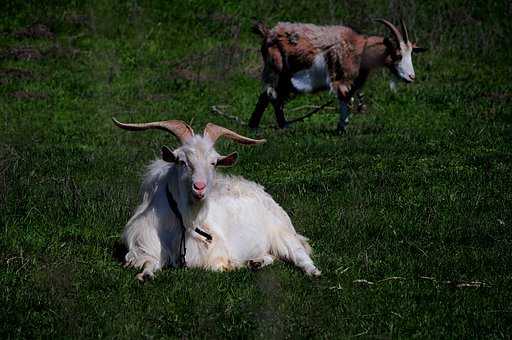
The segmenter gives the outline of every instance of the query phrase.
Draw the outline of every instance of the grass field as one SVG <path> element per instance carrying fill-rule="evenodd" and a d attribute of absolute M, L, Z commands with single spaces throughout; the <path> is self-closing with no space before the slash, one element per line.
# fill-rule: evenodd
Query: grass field
<path fill-rule="evenodd" d="M 133 338 L 137 337 L 216 338 L 410 338 L 510 338 L 512 334 L 512 99 L 511 4 L 506 1 L 368 1 L 364 7 L 349 1 L 263 1 L 119 2 L 106 0 L 97 2 L 53 2 L 48 5 L 6 1 L 0 5 L 0 307 L 0 338 Z M 211 112 L 211 105 L 224 105 L 222 109 L 247 121 L 258 97 L 260 67 L 259 40 L 250 33 L 251 16 L 273 24 L 283 19 L 328 24 L 346 22 L 367 33 L 385 33 L 383 26 L 371 22 L 370 17 L 386 17 L 396 22 L 401 15 L 406 18 L 411 35 L 431 51 L 414 59 L 418 82 L 409 86 L 401 84 L 396 95 L 387 88 L 388 74 L 377 72 L 366 85 L 367 113 L 354 115 L 347 135 L 335 135 L 337 113 L 327 110 L 286 131 L 276 130 L 272 109 L 264 117 L 265 127 L 259 132 L 269 143 L 251 148 L 223 142 L 218 148 L 223 152 L 239 150 L 240 162 L 227 172 L 242 175 L 263 185 L 290 215 L 297 230 L 310 238 L 322 277 L 313 281 L 290 264 L 278 263 L 257 272 L 245 270 L 223 273 L 189 269 L 165 269 L 152 282 L 142 285 L 135 280 L 136 271 L 124 269 L 117 258 L 121 230 L 138 202 L 140 178 L 146 164 L 159 155 L 160 145 L 177 146 L 172 136 L 159 132 L 129 134 L 112 126 L 111 115 L 128 122 L 181 118 L 198 130 L 211 121 L 254 137 L 253 132 Z M 301 114 L 292 108 L 326 102 L 328 94 L 298 98 L 288 104 L 289 118 Z M 22 31 L 36 22 L 46 25 L 54 35 Z"/>

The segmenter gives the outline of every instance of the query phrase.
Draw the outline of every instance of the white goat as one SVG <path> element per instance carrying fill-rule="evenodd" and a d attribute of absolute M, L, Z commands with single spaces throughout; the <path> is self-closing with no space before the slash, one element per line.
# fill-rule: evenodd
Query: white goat
<path fill-rule="evenodd" d="M 231 166 L 236 162 L 237 152 L 221 157 L 213 147 L 218 138 L 224 137 L 243 144 L 258 144 L 266 141 L 247 138 L 225 128 L 209 123 L 204 130 L 203 135 L 195 135 L 191 127 L 181 121 L 174 120 L 137 124 L 125 124 L 112 119 L 118 127 L 129 130 L 161 129 L 170 132 L 180 140 L 182 145 L 173 152 L 166 147 L 162 148 L 162 160 L 157 160 L 150 164 L 142 186 L 142 201 L 125 227 L 123 238 L 129 250 L 126 256 L 126 265 L 143 269 L 136 277 L 142 281 L 150 278 L 165 265 L 197 267 L 220 271 L 230 270 L 247 266 L 254 269 L 271 264 L 275 257 L 292 262 L 309 275 L 318 276 L 320 272 L 310 258 L 311 249 L 306 238 L 296 232 L 288 215 L 260 185 L 237 176 L 227 176 L 216 172 L 216 166 Z"/>

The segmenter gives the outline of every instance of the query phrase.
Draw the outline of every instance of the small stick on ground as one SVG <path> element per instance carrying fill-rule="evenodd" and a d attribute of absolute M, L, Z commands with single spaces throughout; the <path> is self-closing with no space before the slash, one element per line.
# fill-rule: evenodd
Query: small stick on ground
<path fill-rule="evenodd" d="M 312 108 L 314 109 L 300 117 L 288 121 L 288 124 L 292 124 L 298 122 L 303 122 L 307 118 L 320 111 L 324 109 L 333 110 L 337 109 L 333 107 L 329 107 L 333 102 L 333 100 L 329 100 L 329 101 L 319 106 L 315 105 L 307 105 L 301 106 L 290 110 L 288 112 L 299 111 L 306 108 Z M 227 105 L 213 105 L 211 108 L 212 112 L 216 114 L 234 121 L 239 125 L 247 127 L 248 123 L 244 121 L 239 117 L 225 112 L 220 109 L 222 107 L 227 107 Z"/>
<path fill-rule="evenodd" d="M 227 118 L 242 126 L 248 126 L 248 123 L 240 118 L 240 117 L 227 113 L 221 110 L 220 108 L 228 107 L 228 105 L 215 105 L 211 107 L 212 112 L 216 114 L 225 118 Z M 266 125 L 261 124 L 260 127 L 265 128 L 275 128 L 274 126 Z"/>
<path fill-rule="evenodd" d="M 219 106 L 214 105 L 214 106 L 211 107 L 213 113 L 217 114 L 224 117 L 234 121 L 238 124 L 243 126 L 247 126 L 248 124 L 238 117 L 227 113 L 220 110 Z"/>
<path fill-rule="evenodd" d="M 480 281 L 461 282 L 453 281 L 440 281 L 432 277 L 420 276 L 419 278 L 424 280 L 428 280 L 433 282 L 437 284 L 438 283 L 446 284 L 447 285 L 454 288 L 467 288 L 474 287 L 472 288 L 489 287 L 493 285 L 491 284 Z"/>
<path fill-rule="evenodd" d="M 303 105 L 295 108 L 289 109 L 288 108 L 287 112 L 291 112 L 300 111 L 306 109 L 317 109 L 321 107 L 318 105 Z M 329 110 L 336 110 L 336 108 L 332 106 L 327 106 L 329 107 L 324 107 L 324 109 Z"/>
<path fill-rule="evenodd" d="M 484 282 L 477 281 L 474 281 L 470 282 L 463 282 L 455 284 L 455 287 L 458 288 L 477 287 L 475 288 L 485 287 L 489 287 L 490 285 Z"/>
<path fill-rule="evenodd" d="M 357 279 L 352 282 L 358 284 L 370 285 L 374 285 L 376 283 L 367 280 L 365 279 Z"/>
<path fill-rule="evenodd" d="M 379 283 L 385 282 L 387 281 L 404 280 L 406 279 L 404 277 L 400 277 L 396 276 L 397 277 L 389 277 L 382 279 L 376 282 Z"/>
<path fill-rule="evenodd" d="M 327 102 L 317 107 L 306 114 L 300 117 L 288 121 L 288 124 L 292 124 L 298 122 L 302 122 L 307 118 L 318 112 L 332 104 L 335 101 L 333 100 L 332 99 Z"/>

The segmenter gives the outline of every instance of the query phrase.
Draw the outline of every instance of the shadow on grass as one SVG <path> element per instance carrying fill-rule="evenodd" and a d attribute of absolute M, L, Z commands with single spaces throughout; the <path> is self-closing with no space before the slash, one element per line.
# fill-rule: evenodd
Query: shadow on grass
<path fill-rule="evenodd" d="M 112 255 L 113 259 L 121 264 L 124 264 L 125 260 L 125 255 L 127 254 L 128 250 L 125 244 L 120 240 L 116 240 L 113 246 L 112 251 Z"/>

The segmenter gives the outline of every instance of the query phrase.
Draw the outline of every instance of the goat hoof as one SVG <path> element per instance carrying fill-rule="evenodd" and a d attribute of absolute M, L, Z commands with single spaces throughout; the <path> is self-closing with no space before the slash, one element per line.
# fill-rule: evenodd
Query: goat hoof
<path fill-rule="evenodd" d="M 256 271 L 258 270 L 262 267 L 263 263 L 262 261 L 249 260 L 248 262 L 248 266 L 252 271 Z"/>
<path fill-rule="evenodd" d="M 342 126 L 338 126 L 336 130 L 336 134 L 341 135 L 342 135 L 346 134 L 346 130 L 347 128 Z"/>
<path fill-rule="evenodd" d="M 144 272 L 142 272 L 136 275 L 137 280 L 143 283 L 151 280 L 155 277 L 154 276 L 152 273 Z"/>
<path fill-rule="evenodd" d="M 315 268 L 312 270 L 307 272 L 307 275 L 314 278 L 317 278 L 321 276 L 321 271 L 316 268 Z"/>
<path fill-rule="evenodd" d="M 292 124 L 288 122 L 283 122 L 285 123 L 279 123 L 278 126 L 280 129 L 287 129 L 291 128 Z"/>

